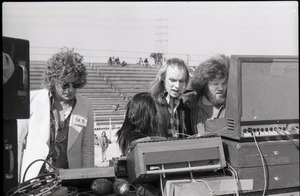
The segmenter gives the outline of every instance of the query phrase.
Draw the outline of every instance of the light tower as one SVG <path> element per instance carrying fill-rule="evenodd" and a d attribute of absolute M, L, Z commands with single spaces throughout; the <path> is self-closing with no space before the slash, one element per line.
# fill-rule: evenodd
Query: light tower
<path fill-rule="evenodd" d="M 155 28 L 156 28 L 155 36 L 155 40 L 156 52 L 158 53 L 162 53 L 165 57 L 168 53 L 168 19 L 158 18 L 160 19 L 155 19 L 156 24 Z"/>

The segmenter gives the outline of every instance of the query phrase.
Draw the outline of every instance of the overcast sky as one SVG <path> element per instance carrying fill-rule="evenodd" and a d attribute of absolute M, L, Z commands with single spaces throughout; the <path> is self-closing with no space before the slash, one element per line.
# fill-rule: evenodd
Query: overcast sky
<path fill-rule="evenodd" d="M 20 38 L 30 40 L 30 47 L 53 47 L 60 48 L 64 46 L 86 49 L 130 51 L 141 52 L 156 52 L 158 49 L 156 43 L 167 43 L 165 51 L 172 54 L 187 54 L 205 57 L 219 53 L 223 53 L 228 55 L 237 54 L 264 55 L 298 55 L 298 1 L 247 2 L 85 2 L 67 2 L 63 3 L 55 2 L 28 2 L 24 3 L 8 2 L 2 4 L 3 17 L 2 22 L 4 36 Z M 157 19 L 164 19 L 160 24 Z M 159 24 L 165 28 L 159 28 Z"/>

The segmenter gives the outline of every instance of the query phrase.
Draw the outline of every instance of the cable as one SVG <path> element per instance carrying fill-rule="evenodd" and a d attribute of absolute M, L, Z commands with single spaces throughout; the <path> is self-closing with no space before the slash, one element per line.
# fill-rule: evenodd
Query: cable
<path fill-rule="evenodd" d="M 142 191 L 144 191 L 144 195 L 145 195 L 145 190 L 147 189 L 143 185 L 140 185 L 139 187 L 136 188 L 136 196 L 143 196 L 141 194 Z M 137 192 L 138 191 L 138 188 L 140 188 L 139 192 Z M 141 188 L 140 188 L 141 187 Z"/>
<path fill-rule="evenodd" d="M 56 183 L 55 183 L 50 187 L 45 190 L 51 190 L 57 186 L 59 182 L 58 180 Z M 38 194 L 35 195 L 37 196 L 43 196 L 47 194 L 48 194 L 52 193 L 48 191 L 45 193 L 46 192 L 42 192 Z"/>
<path fill-rule="evenodd" d="M 164 193 L 162 180 L 163 176 L 162 178 L 162 174 L 160 174 L 160 187 L 162 195 L 163 196 L 165 196 Z"/>
<path fill-rule="evenodd" d="M 52 173 L 48 173 L 50 174 L 43 174 L 24 182 L 18 185 L 12 189 L 6 194 L 12 196 L 31 195 L 40 196 L 49 195 L 49 193 L 53 193 L 54 192 L 60 187 L 60 183 L 61 181 L 57 175 L 58 174 Z"/>
<path fill-rule="evenodd" d="M 129 186 L 132 186 L 136 191 L 137 189 L 137 187 L 130 183 Z"/>
<path fill-rule="evenodd" d="M 142 187 L 140 186 L 138 187 L 137 186 L 136 192 L 136 196 L 140 196 L 141 191 L 140 189 L 138 193 L 138 190 L 139 187 Z M 141 189 L 142 189 L 143 188 L 141 188 Z"/>
<path fill-rule="evenodd" d="M 208 192 L 212 195 L 215 195 L 214 191 L 213 191 L 206 181 L 199 179 L 195 180 L 195 179 L 190 180 L 195 183 L 201 182 L 205 184 L 208 188 L 210 192 Z"/>
<path fill-rule="evenodd" d="M 282 131 L 275 129 L 276 132 L 280 135 L 282 133 L 287 136 L 287 137 L 298 150 L 299 150 L 299 146 L 294 142 L 292 137 L 290 137 L 290 135 L 286 133 L 283 131 Z"/>
<path fill-rule="evenodd" d="M 239 180 L 237 171 L 230 165 L 228 167 L 234 172 L 237 179 L 238 180 Z"/>
<path fill-rule="evenodd" d="M 146 190 L 147 190 L 145 186 L 143 186 L 144 190 L 143 196 L 147 195 L 146 194 Z"/>
<path fill-rule="evenodd" d="M 211 195 L 215 195 L 214 191 L 212 189 L 206 181 L 200 179 L 194 180 L 196 179 L 191 179 L 191 183 L 197 183 L 201 182 L 205 184 L 209 190 L 209 192 Z M 163 183 L 162 180 L 163 182 L 162 178 L 163 180 L 162 174 L 160 174 L 160 187 L 162 196 L 166 196 L 165 195 L 163 187 Z"/>
<path fill-rule="evenodd" d="M 236 183 L 236 195 L 239 196 L 238 183 L 238 181 L 235 173 L 230 169 L 226 169 L 224 170 L 230 171 Z"/>
<path fill-rule="evenodd" d="M 47 161 L 43 159 L 38 159 L 34 161 L 28 165 L 24 173 L 22 182 L 24 182 L 24 180 L 26 176 L 27 172 L 31 166 L 35 163 L 39 161 L 42 161 L 47 164 L 55 170 L 56 168 L 53 166 Z"/>
<path fill-rule="evenodd" d="M 209 189 L 209 193 L 212 195 L 215 195 L 214 191 L 213 191 L 206 181 L 205 181 L 201 179 L 199 179 L 195 180 L 193 176 L 192 171 L 190 171 L 191 181 L 191 183 L 203 182 L 208 188 Z M 189 161 L 189 165 L 190 167 L 190 163 Z"/>
<path fill-rule="evenodd" d="M 191 135 L 183 133 L 176 133 L 176 135 L 181 135 L 189 137 L 191 137 Z"/>
<path fill-rule="evenodd" d="M 264 158 L 260 149 L 256 140 L 255 134 L 253 133 L 251 127 L 250 130 L 254 139 L 254 141 L 260 155 L 262 163 L 264 175 L 264 187 L 262 196 L 264 196 L 266 191 L 267 185 L 267 176 L 265 163 Z"/>

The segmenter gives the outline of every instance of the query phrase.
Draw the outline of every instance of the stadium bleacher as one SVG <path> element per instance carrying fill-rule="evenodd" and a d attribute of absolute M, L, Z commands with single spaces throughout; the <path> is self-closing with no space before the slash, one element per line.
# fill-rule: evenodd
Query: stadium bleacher
<path fill-rule="evenodd" d="M 109 63 L 86 63 L 87 73 L 88 71 L 87 80 L 87 84 L 82 89 L 78 89 L 78 93 L 91 99 L 93 105 L 95 125 L 95 128 L 109 126 L 121 126 L 124 120 L 126 109 L 126 104 L 136 93 L 146 91 L 148 88 L 150 83 L 155 77 L 158 71 L 158 68 L 142 67 L 137 64 L 129 64 L 125 67 L 117 66 L 119 67 L 112 67 L 107 64 Z M 43 73 L 46 68 L 46 61 L 30 61 L 30 90 L 34 90 L 43 88 L 42 85 Z M 119 104 L 119 109 L 115 111 L 112 107 L 117 104 Z"/>

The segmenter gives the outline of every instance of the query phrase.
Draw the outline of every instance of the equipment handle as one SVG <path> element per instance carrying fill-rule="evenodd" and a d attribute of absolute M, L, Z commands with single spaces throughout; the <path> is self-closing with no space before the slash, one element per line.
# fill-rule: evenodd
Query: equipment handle
<path fill-rule="evenodd" d="M 9 171 L 10 172 L 6 173 L 5 178 L 7 179 L 11 179 L 13 178 L 14 164 L 14 157 L 12 149 L 13 148 L 11 144 L 5 144 L 4 147 L 4 149 L 9 151 L 9 160 L 10 160 L 9 164 L 10 162 L 9 167 Z"/>
<path fill-rule="evenodd" d="M 23 77 L 22 76 L 23 80 L 22 79 L 23 86 L 23 90 L 27 90 L 26 89 L 28 85 L 28 79 L 27 74 L 28 72 L 26 67 L 27 66 L 23 65 L 27 63 L 23 61 L 21 61 L 20 60 L 19 65 L 22 69 Z"/>

